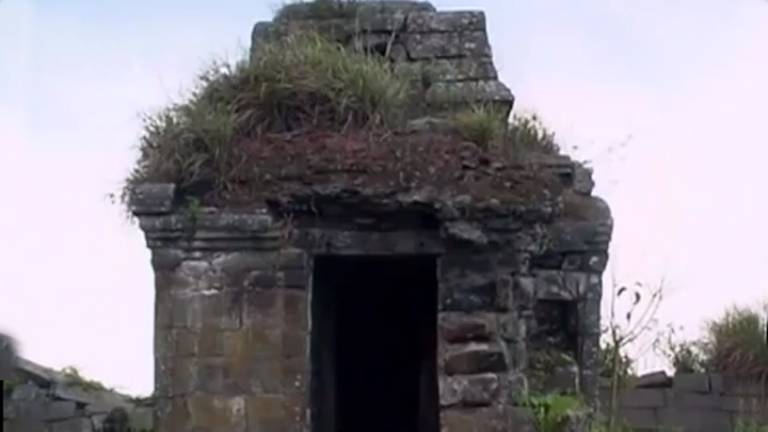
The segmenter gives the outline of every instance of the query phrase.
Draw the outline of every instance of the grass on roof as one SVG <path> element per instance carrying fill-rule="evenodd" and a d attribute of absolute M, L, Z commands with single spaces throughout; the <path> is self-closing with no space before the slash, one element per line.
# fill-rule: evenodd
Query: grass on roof
<path fill-rule="evenodd" d="M 215 188 L 226 189 L 246 168 L 243 141 L 257 138 L 263 134 L 291 132 L 310 128 L 341 132 L 349 128 L 392 127 L 403 120 L 408 106 L 410 79 L 396 76 L 383 58 L 351 51 L 314 34 L 294 34 L 263 44 L 252 62 L 241 61 L 233 65 L 215 63 L 199 76 L 198 84 L 188 99 L 145 118 L 144 133 L 140 140 L 140 155 L 136 166 L 127 180 L 123 195 L 125 201 L 132 186 L 145 181 L 162 181 L 175 182 L 183 188 L 204 180 L 215 181 Z"/>
<path fill-rule="evenodd" d="M 354 18 L 358 12 L 359 6 L 359 2 L 352 0 L 313 0 L 308 2 L 300 1 L 285 4 L 278 10 L 275 16 L 275 20 L 298 20 L 315 19 L 320 20 L 324 19 L 347 18 Z"/>
<path fill-rule="evenodd" d="M 139 157 L 122 190 L 122 201 L 127 206 L 134 185 L 148 182 L 172 182 L 187 196 L 200 196 L 199 190 L 214 191 L 219 198 L 234 194 L 259 174 L 254 164 L 255 146 L 274 135 L 296 135 L 316 131 L 344 134 L 350 131 L 375 131 L 387 133 L 398 130 L 406 121 L 427 113 L 423 96 L 426 83 L 416 75 L 425 72 L 416 69 L 407 74 L 394 71 L 392 66 L 384 57 L 347 48 L 316 34 L 298 33 L 264 41 L 250 60 L 243 60 L 232 64 L 216 62 L 198 76 L 197 84 L 186 99 L 144 118 L 144 130 L 139 143 Z M 477 105 L 454 117 L 456 128 L 465 140 L 474 141 L 482 148 L 502 135 L 501 143 L 512 153 L 523 151 L 557 150 L 552 134 L 534 117 L 516 117 L 508 127 L 497 111 Z"/>

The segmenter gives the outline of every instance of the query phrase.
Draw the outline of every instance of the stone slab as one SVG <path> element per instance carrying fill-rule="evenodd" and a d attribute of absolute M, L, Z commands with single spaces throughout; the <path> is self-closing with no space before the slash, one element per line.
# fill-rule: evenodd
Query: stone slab
<path fill-rule="evenodd" d="M 441 11 L 439 12 L 418 12 L 409 14 L 407 19 L 406 32 L 416 33 L 451 32 L 486 31 L 486 24 L 485 13 L 481 11 Z"/>

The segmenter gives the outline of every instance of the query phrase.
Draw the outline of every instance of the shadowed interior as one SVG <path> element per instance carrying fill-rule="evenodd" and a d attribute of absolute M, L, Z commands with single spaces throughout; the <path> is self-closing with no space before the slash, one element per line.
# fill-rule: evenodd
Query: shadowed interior
<path fill-rule="evenodd" d="M 313 431 L 318 432 L 393 432 L 435 432 L 439 431 L 436 361 L 437 292 L 436 259 L 432 257 L 322 257 L 315 260 L 312 300 L 312 364 L 313 368 L 312 397 Z"/>

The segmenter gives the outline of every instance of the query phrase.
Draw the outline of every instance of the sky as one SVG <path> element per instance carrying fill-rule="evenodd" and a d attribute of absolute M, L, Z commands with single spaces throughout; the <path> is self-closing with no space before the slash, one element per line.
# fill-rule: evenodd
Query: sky
<path fill-rule="evenodd" d="M 766 124 L 768 93 L 768 2 L 757 0 L 583 0 L 435 0 L 434 5 L 445 10 L 484 9 L 496 64 L 502 79 L 517 97 L 516 111 L 536 111 L 570 153 L 594 167 L 598 194 L 610 204 L 616 222 L 606 292 L 612 275 L 620 285 L 640 282 L 652 287 L 664 281 L 665 297 L 658 315 L 661 324 L 683 325 L 687 337 L 697 336 L 704 321 L 715 317 L 733 303 L 754 305 L 768 297 L 761 267 L 768 263 L 768 201 L 762 198 L 763 165 L 768 155 Z M 134 162 L 142 115 L 179 98 L 192 82 L 195 74 L 213 58 L 238 59 L 248 47 L 252 24 L 270 18 L 278 3 L 248 0 L 133 2 L 0 0 L 0 229 L 4 240 L 0 249 L 0 331 L 14 335 L 24 357 L 51 367 L 78 366 L 85 375 L 132 394 L 149 394 L 153 387 L 153 277 L 142 233 L 108 197 L 117 190 Z M 662 360 L 649 354 L 640 360 L 641 371 L 660 367 Z"/>

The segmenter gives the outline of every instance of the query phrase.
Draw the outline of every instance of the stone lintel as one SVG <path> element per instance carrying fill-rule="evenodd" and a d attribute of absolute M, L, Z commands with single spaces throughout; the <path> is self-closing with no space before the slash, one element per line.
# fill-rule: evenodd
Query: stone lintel
<path fill-rule="evenodd" d="M 389 232 L 355 231 L 332 229 L 307 229 L 301 231 L 295 245 L 311 253 L 322 255 L 326 254 L 339 255 L 439 255 L 444 253 L 445 247 L 437 231 L 433 230 L 409 230 Z"/>

